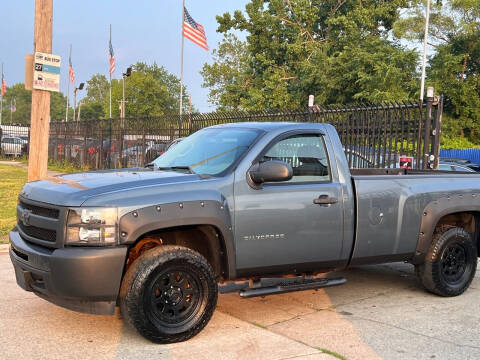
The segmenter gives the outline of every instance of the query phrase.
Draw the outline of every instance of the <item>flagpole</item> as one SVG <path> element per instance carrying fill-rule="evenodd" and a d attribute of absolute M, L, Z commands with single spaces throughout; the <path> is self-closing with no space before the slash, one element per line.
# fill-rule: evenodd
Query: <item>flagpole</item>
<path fill-rule="evenodd" d="M 11 122 L 10 120 L 10 126 L 12 123 L 13 109 L 12 104 L 13 106 L 12 101 L 12 100 L 11 98 L 10 105 L 10 118 Z"/>
<path fill-rule="evenodd" d="M 112 116 L 112 74 L 109 66 L 109 92 L 110 96 L 109 105 L 109 117 L 111 120 Z M 110 23 L 110 41 L 109 46 L 110 46 L 112 38 L 112 26 Z"/>
<path fill-rule="evenodd" d="M 184 70 L 183 72 L 184 60 L 184 42 L 183 29 L 185 18 L 185 0 L 183 0 L 182 11 L 182 22 L 181 27 L 182 25 L 181 38 L 181 64 L 180 85 L 180 107 L 179 111 L 180 117 L 180 130 L 182 126 L 183 94 L 183 76 Z"/>
<path fill-rule="evenodd" d="M 68 122 L 68 117 L 69 99 L 69 89 L 70 77 L 70 73 L 67 77 L 67 95 L 66 110 L 66 114 L 65 121 Z M 70 43 L 70 49 L 69 58 L 71 58 L 72 49 L 72 45 Z"/>

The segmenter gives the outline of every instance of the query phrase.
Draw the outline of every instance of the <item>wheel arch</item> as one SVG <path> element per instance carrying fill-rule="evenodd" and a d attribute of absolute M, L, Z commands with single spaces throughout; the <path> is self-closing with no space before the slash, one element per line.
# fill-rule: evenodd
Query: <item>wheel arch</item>
<path fill-rule="evenodd" d="M 119 228 L 121 243 L 129 246 L 128 260 L 132 251 L 137 252 L 145 243 L 149 243 L 148 247 L 164 244 L 184 246 L 200 253 L 210 262 L 218 277 L 225 279 L 235 278 L 235 251 L 233 241 L 233 236 L 230 217 L 227 206 L 216 201 L 195 201 L 152 206 L 132 211 L 122 216 L 119 222 Z"/>
<path fill-rule="evenodd" d="M 417 264 L 422 263 L 427 252 L 430 246 L 435 229 L 440 225 L 448 225 L 461 226 L 471 233 L 474 237 L 478 252 L 480 248 L 480 195 L 474 194 L 465 195 L 464 193 L 459 195 L 444 197 L 431 202 L 426 206 L 423 212 L 418 238 L 417 246 L 415 252 L 412 263 Z"/>

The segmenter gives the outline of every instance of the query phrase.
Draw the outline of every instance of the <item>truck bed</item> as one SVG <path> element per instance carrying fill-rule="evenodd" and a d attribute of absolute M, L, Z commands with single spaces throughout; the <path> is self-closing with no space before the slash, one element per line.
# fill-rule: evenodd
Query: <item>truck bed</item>
<path fill-rule="evenodd" d="M 363 168 L 351 168 L 350 171 L 351 175 L 354 176 L 358 175 L 360 176 L 365 175 L 369 176 L 370 175 L 433 175 L 448 174 L 453 173 L 450 171 L 432 170 L 424 169 L 426 170 L 418 169 L 412 169 L 390 168 L 381 168 L 377 169 Z M 455 172 L 455 174 L 471 174 L 475 175 L 475 173 L 467 172 Z"/>
<path fill-rule="evenodd" d="M 471 209 L 480 208 L 480 194 L 478 188 L 480 181 L 480 174 L 443 171 L 394 169 L 352 169 L 352 182 L 355 192 L 356 230 L 355 243 L 350 264 L 355 265 L 376 262 L 398 261 L 411 260 L 415 252 L 422 233 L 421 228 L 424 221 L 432 222 L 431 227 L 435 225 L 436 216 L 440 216 L 445 207 L 452 209 L 468 201 Z"/>

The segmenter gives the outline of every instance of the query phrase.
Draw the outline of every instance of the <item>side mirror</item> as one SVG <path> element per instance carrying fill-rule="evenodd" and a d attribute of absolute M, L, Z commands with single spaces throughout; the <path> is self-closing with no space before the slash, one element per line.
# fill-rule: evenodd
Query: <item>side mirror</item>
<path fill-rule="evenodd" d="M 273 160 L 253 165 L 248 172 L 251 179 L 255 184 L 260 184 L 266 182 L 274 182 L 287 181 L 291 179 L 293 175 L 293 171 L 292 167 L 288 163 L 281 161 Z"/>

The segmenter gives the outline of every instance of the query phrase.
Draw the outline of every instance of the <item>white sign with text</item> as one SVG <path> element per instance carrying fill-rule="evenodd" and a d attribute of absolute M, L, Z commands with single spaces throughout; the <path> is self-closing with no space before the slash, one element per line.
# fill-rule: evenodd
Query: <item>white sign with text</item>
<path fill-rule="evenodd" d="M 39 90 L 43 90 L 59 92 L 60 90 L 60 75 L 61 57 L 57 55 L 48 54 L 39 52 L 35 52 L 34 57 L 34 65 L 33 84 L 33 88 Z"/>

